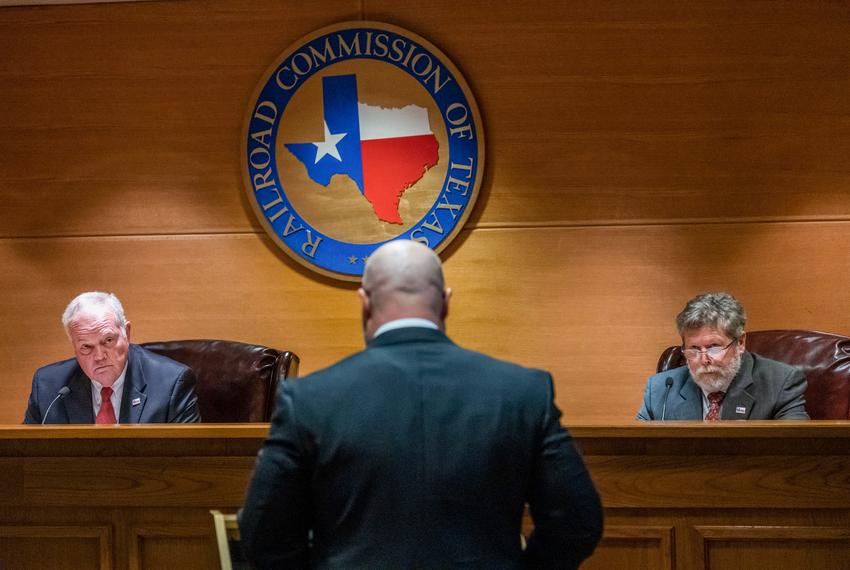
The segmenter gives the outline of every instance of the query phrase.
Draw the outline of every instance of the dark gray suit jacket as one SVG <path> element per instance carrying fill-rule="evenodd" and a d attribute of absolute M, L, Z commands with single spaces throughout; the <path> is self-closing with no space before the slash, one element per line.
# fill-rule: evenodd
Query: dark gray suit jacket
<path fill-rule="evenodd" d="M 149 351 L 132 343 L 129 347 L 128 364 L 118 421 L 123 424 L 201 422 L 194 389 L 195 379 L 190 369 L 184 365 L 168 358 Z M 73 358 L 39 368 L 34 375 L 31 392 L 24 420 L 24 424 L 41 424 L 48 407 L 63 386 L 68 386 L 71 392 L 52 406 L 45 424 L 93 424 L 95 420 L 92 403 L 92 383 Z"/>
<path fill-rule="evenodd" d="M 381 334 L 363 351 L 331 367 L 301 379 L 281 384 L 269 436 L 260 453 L 240 520 L 243 550 L 258 568 L 489 568 L 574 568 L 592 552 L 602 533 L 601 502 L 567 431 L 560 424 L 550 374 L 501 361 L 457 347 L 442 332 L 421 328 L 404 328 Z M 520 547 L 520 526 L 526 501 L 537 526 L 524 553 Z"/>
<path fill-rule="evenodd" d="M 721 419 L 810 419 L 805 410 L 804 394 L 807 384 L 803 373 L 795 367 L 750 353 L 744 352 L 740 370 L 730 385 L 722 404 Z M 702 392 L 694 381 L 686 365 L 650 377 L 646 384 L 642 406 L 637 415 L 637 420 L 660 420 L 664 410 L 664 420 L 703 420 Z M 673 378 L 672 386 L 667 395 L 666 378 Z M 666 411 L 663 409 L 666 393 Z"/>

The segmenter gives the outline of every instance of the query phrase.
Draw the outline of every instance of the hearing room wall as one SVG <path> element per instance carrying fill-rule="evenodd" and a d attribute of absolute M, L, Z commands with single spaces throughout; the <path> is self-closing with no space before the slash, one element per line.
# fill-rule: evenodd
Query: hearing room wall
<path fill-rule="evenodd" d="M 738 296 L 750 314 L 749 329 L 808 328 L 850 334 L 850 10 L 845 3 L 814 2 L 598 0 L 520 2 L 372 0 L 188 0 L 0 7 L 0 301 L 1 423 L 20 423 L 35 368 L 72 355 L 58 319 L 66 303 L 80 290 L 113 290 L 125 302 L 134 341 L 221 337 L 289 349 L 302 356 L 302 374 L 321 368 L 363 347 L 355 288 L 314 275 L 282 254 L 260 228 L 243 194 L 239 155 L 243 118 L 260 75 L 289 44 L 324 25 L 361 18 L 393 23 L 425 37 L 447 54 L 468 80 L 480 106 L 486 131 L 486 169 L 478 204 L 461 235 L 443 255 L 448 283 L 455 289 L 447 331 L 461 345 L 552 371 L 566 420 L 631 420 L 661 349 L 677 342 L 673 318 L 689 296 L 723 288 Z"/>

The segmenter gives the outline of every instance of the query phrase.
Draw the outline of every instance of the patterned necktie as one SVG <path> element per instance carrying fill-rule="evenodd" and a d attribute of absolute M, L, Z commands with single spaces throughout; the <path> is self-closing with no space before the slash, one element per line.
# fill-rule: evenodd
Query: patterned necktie
<path fill-rule="evenodd" d="M 95 420 L 95 424 L 117 424 L 116 417 L 113 405 L 111 401 L 111 396 L 113 392 L 112 387 L 103 387 L 101 390 L 101 405 Z"/>
<path fill-rule="evenodd" d="M 706 421 L 716 421 L 720 419 L 720 406 L 725 396 L 725 392 L 717 391 L 718 392 L 713 392 L 707 395 L 709 402 L 709 408 L 705 418 Z"/>

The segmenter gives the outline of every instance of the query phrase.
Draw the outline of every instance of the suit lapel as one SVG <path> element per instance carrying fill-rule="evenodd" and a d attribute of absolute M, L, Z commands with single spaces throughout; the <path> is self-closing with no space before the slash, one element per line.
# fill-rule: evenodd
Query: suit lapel
<path fill-rule="evenodd" d="M 750 354 L 745 352 L 742 357 L 741 369 L 733 380 L 723 401 L 721 413 L 721 419 L 726 420 L 738 419 L 736 420 L 748 419 L 753 409 L 755 403 L 755 399 L 751 393 L 750 387 L 753 385 L 752 373 L 753 359 Z"/>
<path fill-rule="evenodd" d="M 64 399 L 64 404 L 69 424 L 93 424 L 95 420 L 94 416 L 92 398 L 92 387 L 91 382 L 79 367 L 68 384 L 71 391 L 69 395 Z"/>
<path fill-rule="evenodd" d="M 679 399 L 671 414 L 666 417 L 669 419 L 703 419 L 701 392 L 698 387 L 693 381 L 688 373 L 682 387 L 679 392 Z"/>
<path fill-rule="evenodd" d="M 134 345 L 130 345 L 130 349 L 128 370 L 125 379 L 124 392 L 122 398 L 121 409 L 119 419 L 120 423 L 131 424 L 136 424 L 141 423 L 141 418 L 147 397 L 145 392 L 146 388 L 146 383 L 142 367 L 142 357 L 139 353 L 139 349 Z"/>

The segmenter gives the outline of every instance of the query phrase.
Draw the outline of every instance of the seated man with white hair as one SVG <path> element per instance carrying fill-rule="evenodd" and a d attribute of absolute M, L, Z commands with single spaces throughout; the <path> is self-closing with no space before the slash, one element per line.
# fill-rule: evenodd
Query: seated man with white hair
<path fill-rule="evenodd" d="M 182 364 L 129 343 L 130 322 L 126 320 L 122 305 L 115 295 L 99 292 L 87 292 L 79 295 L 69 303 L 62 317 L 62 322 L 76 357 L 39 368 L 35 374 L 24 420 L 24 424 L 80 424 L 181 423 L 201 421 L 194 387 L 195 379 L 191 370 Z"/>

